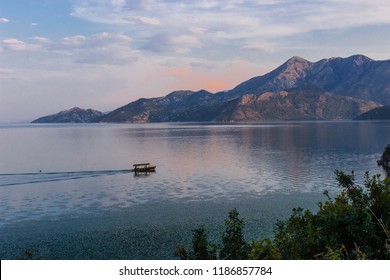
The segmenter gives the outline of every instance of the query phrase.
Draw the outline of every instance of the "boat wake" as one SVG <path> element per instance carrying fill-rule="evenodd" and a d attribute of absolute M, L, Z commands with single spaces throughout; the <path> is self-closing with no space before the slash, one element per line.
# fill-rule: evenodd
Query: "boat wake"
<path fill-rule="evenodd" d="M 50 182 L 63 181 L 80 179 L 112 175 L 123 174 L 133 172 L 133 170 L 129 169 L 123 169 L 121 170 L 111 170 L 89 171 L 83 171 L 61 172 L 46 172 L 24 173 L 18 173 L 0 174 L 0 187 L 32 184 Z"/>

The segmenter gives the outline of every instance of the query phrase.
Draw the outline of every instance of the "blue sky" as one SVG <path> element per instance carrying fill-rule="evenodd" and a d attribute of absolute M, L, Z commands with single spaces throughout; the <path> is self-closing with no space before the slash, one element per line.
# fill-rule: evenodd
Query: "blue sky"
<path fill-rule="evenodd" d="M 296 54 L 313 62 L 324 58 L 362 54 L 378 60 L 390 60 L 390 0 L 320 0 L 316 1 L 300 0 L 210 0 L 186 1 L 160 0 L 0 0 L 0 123 L 29 121 L 38 117 L 76 106 L 108 111 L 142 97 L 152 97 L 163 96 L 174 90 L 182 89 L 218 91 L 230 89 L 239 83 L 254 76 L 262 75 L 275 68 Z"/>

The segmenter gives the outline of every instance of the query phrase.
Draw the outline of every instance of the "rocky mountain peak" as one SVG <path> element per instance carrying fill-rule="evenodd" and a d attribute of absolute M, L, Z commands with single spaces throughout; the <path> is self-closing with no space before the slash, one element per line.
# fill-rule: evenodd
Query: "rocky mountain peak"
<path fill-rule="evenodd" d="M 73 108 L 59 112 L 59 113 L 63 114 L 72 113 L 83 111 L 84 110 L 78 107 L 73 107 Z M 92 109 L 87 109 L 90 110 Z"/>
<path fill-rule="evenodd" d="M 294 56 L 288 60 L 278 69 L 283 70 L 279 73 L 282 74 L 284 73 L 282 72 L 289 74 L 297 74 L 299 75 L 309 67 L 313 64 L 309 61 L 298 56 Z"/>
<path fill-rule="evenodd" d="M 332 63 L 341 63 L 345 65 L 352 65 L 359 66 L 367 63 L 374 62 L 374 60 L 366 56 L 359 54 L 355 55 L 353 55 L 349 57 L 345 58 L 338 57 L 334 57 L 327 60 L 325 61 Z"/>
<path fill-rule="evenodd" d="M 263 85 L 271 91 L 276 91 L 296 87 L 300 80 L 306 76 L 307 71 L 312 64 L 311 62 L 300 57 L 294 56 L 288 60 L 274 71 L 270 73 L 273 77 L 266 83 Z"/>
<path fill-rule="evenodd" d="M 192 92 L 194 91 L 181 90 L 177 90 L 179 91 L 174 91 L 167 95 L 166 97 L 169 98 L 176 99 L 180 99 L 184 97 L 186 97 L 194 93 Z"/>
<path fill-rule="evenodd" d="M 374 60 L 366 56 L 362 55 L 355 55 L 350 57 L 354 62 L 356 65 L 360 65 L 368 62 L 372 62 Z"/>
<path fill-rule="evenodd" d="M 310 63 L 309 61 L 301 57 L 297 56 L 294 56 L 292 57 L 286 61 L 286 64 L 301 64 L 299 63 L 305 64 Z"/>

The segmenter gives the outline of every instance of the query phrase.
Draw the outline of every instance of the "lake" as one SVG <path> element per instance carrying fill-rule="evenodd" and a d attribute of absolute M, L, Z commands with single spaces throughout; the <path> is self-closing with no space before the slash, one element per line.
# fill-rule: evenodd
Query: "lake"
<path fill-rule="evenodd" d="M 340 192 L 334 174 L 335 168 L 349 173 L 354 169 L 358 183 L 364 181 L 364 171 L 385 176 L 385 172 L 376 164 L 385 146 L 390 143 L 390 122 L 365 122 L 340 121 L 336 122 L 278 122 L 233 124 L 201 123 L 127 124 L 56 124 L 38 125 L 34 124 L 0 125 L 0 259 L 24 259 L 26 250 L 38 259 L 174 259 L 175 246 L 190 244 L 192 230 L 203 224 L 211 239 L 220 240 L 228 210 L 237 208 L 246 222 L 245 235 L 248 240 L 272 236 L 273 225 L 279 219 L 287 219 L 292 208 L 300 206 L 315 211 L 317 201 L 325 199 L 322 192 L 327 189 L 332 195 Z M 131 172 L 132 164 L 147 162 L 157 166 L 156 173 L 136 176 Z"/>

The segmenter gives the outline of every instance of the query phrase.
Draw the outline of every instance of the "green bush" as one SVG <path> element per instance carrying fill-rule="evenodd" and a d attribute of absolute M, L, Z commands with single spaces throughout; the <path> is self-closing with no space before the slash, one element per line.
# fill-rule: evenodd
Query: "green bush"
<path fill-rule="evenodd" d="M 182 259 L 203 260 L 208 260 L 217 259 L 216 254 L 216 247 L 210 243 L 209 243 L 206 230 L 202 226 L 197 229 L 193 230 L 192 243 L 186 248 L 182 246 L 178 246 L 176 249 L 176 256 L 178 256 Z"/>
<path fill-rule="evenodd" d="M 282 257 L 278 247 L 274 244 L 272 240 L 268 238 L 266 238 L 259 241 L 255 241 L 252 243 L 250 251 L 248 255 L 248 259 L 253 260 L 277 260 L 282 259 Z"/>
<path fill-rule="evenodd" d="M 243 234 L 244 220 L 239 218 L 239 214 L 236 208 L 228 212 L 229 217 L 225 222 L 226 229 L 222 236 L 222 246 L 217 244 L 211 243 L 208 241 L 207 232 L 203 227 L 193 230 L 192 243 L 187 248 L 183 246 L 178 246 L 176 249 L 176 256 L 178 256 L 182 259 L 203 260 L 224 259 L 228 259 L 232 260 L 237 259 L 247 259 L 250 246 L 245 242 Z"/>
<path fill-rule="evenodd" d="M 339 185 L 343 190 L 332 199 L 326 191 L 327 201 L 318 203 L 319 209 L 316 214 L 301 208 L 294 208 L 289 219 L 276 222 L 274 230 L 274 239 L 261 239 L 248 245 L 243 238 L 244 220 L 240 219 L 238 211 L 235 209 L 229 212 L 229 217 L 225 222 L 226 229 L 222 236 L 222 246 L 211 244 L 207 241 L 207 234 L 203 228 L 193 231 L 193 240 L 189 253 L 183 249 L 186 258 L 197 259 L 333 259 L 390 259 L 390 178 L 381 180 L 379 175 L 370 176 L 366 171 L 364 186 L 356 185 L 354 173 L 349 174 L 336 170 L 335 174 Z"/>
<path fill-rule="evenodd" d="M 390 222 L 390 182 L 388 178 L 381 180 L 379 174 L 370 178 L 368 173 L 365 174 L 364 186 L 356 185 L 354 173 L 349 174 L 336 170 L 336 178 L 342 190 L 333 200 L 327 192 L 323 193 L 327 196 L 327 201 L 318 203 L 319 209 L 316 215 L 307 210 L 295 209 L 287 221 L 277 223 L 274 242 L 280 251 L 283 259 L 313 259 L 317 258 L 330 259 L 387 259 L 389 255 L 389 243 L 390 237 L 388 229 Z"/>
<path fill-rule="evenodd" d="M 249 250 L 249 245 L 245 242 L 243 234 L 243 229 L 245 224 L 244 220 L 239 218 L 239 214 L 237 209 L 233 209 L 233 210 L 229 212 L 229 218 L 225 221 L 225 225 L 226 229 L 222 236 L 223 246 L 220 253 L 220 258 L 223 259 L 232 260 L 247 259 Z"/>

